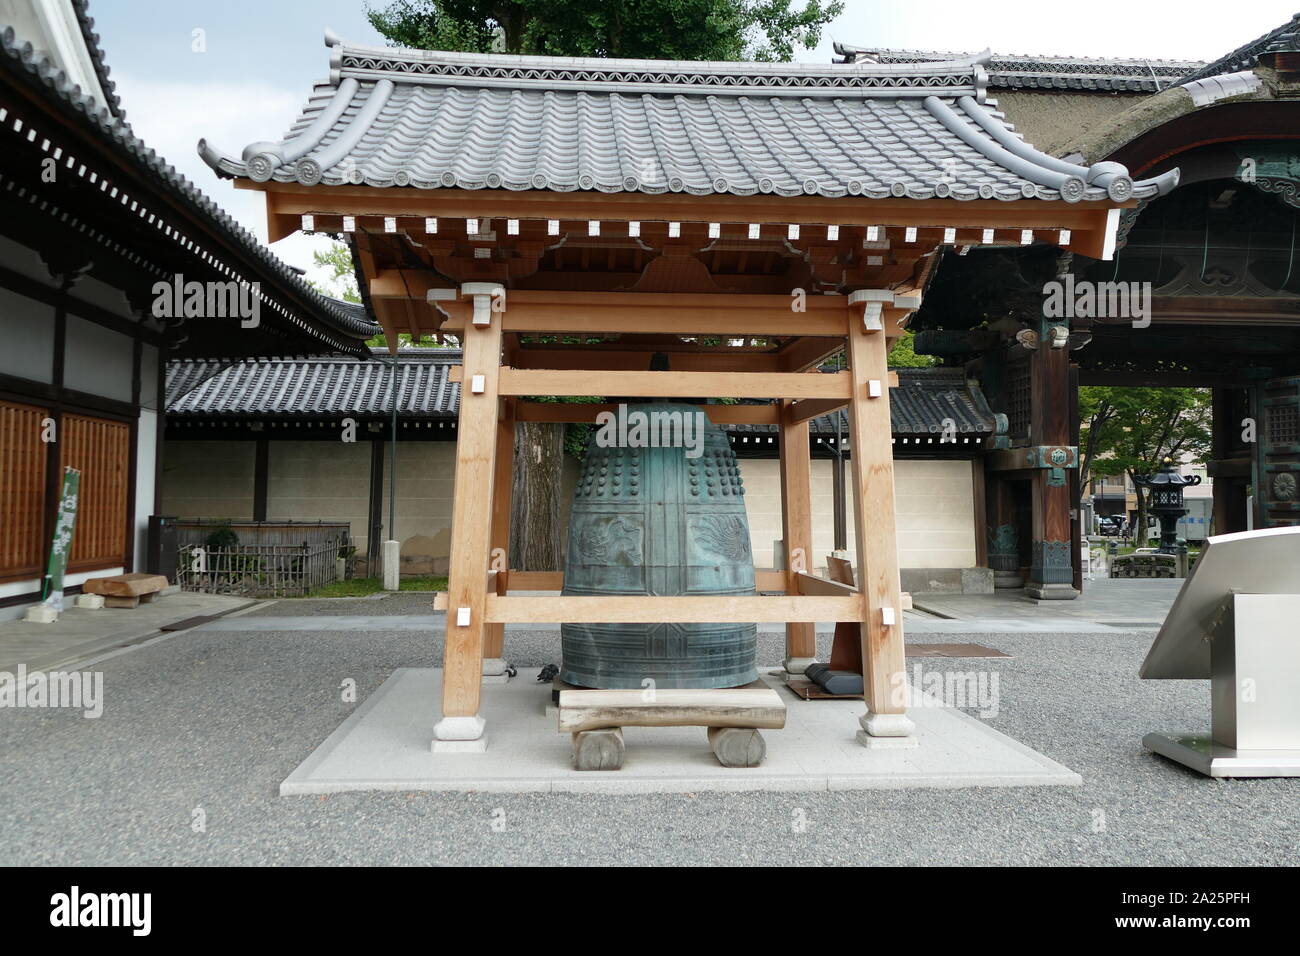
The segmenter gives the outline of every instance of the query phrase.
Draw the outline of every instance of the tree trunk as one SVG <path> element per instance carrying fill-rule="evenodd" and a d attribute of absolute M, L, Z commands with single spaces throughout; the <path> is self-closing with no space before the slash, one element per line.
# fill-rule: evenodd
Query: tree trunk
<path fill-rule="evenodd" d="M 1146 547 L 1148 543 L 1148 530 L 1149 518 L 1147 493 L 1139 486 L 1136 494 L 1137 512 L 1137 519 L 1134 534 L 1134 547 Z"/>
<path fill-rule="evenodd" d="M 561 571 L 562 546 L 560 525 L 565 426 L 561 424 L 521 422 L 516 424 L 516 440 L 510 542 L 510 566 L 519 570 Z"/>

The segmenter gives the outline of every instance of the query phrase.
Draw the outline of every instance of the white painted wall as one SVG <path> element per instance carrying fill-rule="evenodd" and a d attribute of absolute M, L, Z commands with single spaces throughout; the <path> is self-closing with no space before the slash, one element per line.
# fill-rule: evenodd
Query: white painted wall
<path fill-rule="evenodd" d="M 11 375 L 46 384 L 53 381 L 55 320 L 53 307 L 0 287 L 0 341 L 5 345 L 0 350 L 0 373 Z M 0 249 L 0 261 L 9 263 Z"/>
<path fill-rule="evenodd" d="M 132 396 L 133 340 L 129 337 L 70 314 L 67 318 L 64 385 L 68 388 L 118 400 L 129 402 Z"/>
<path fill-rule="evenodd" d="M 975 525 L 972 471 L 970 461 L 906 460 L 894 461 L 896 518 L 900 568 L 960 568 L 976 566 Z M 745 459 L 740 462 L 756 567 L 774 567 L 773 542 L 782 538 L 779 462 L 772 459 Z M 832 461 L 814 458 L 812 465 L 813 568 L 822 568 L 834 545 Z M 856 559 L 854 540 L 855 518 L 850 498 L 847 519 L 847 540 L 849 553 Z M 846 462 L 846 478 L 851 481 L 851 471 Z"/>
<path fill-rule="evenodd" d="M 905 568 L 964 568 L 976 565 L 973 483 L 970 461 L 895 461 L 896 514 L 901 566 Z M 359 553 L 366 553 L 370 447 L 369 442 L 271 442 L 268 518 L 349 521 Z M 410 573 L 444 573 L 449 552 L 455 444 L 451 442 L 405 442 L 398 446 L 397 539 L 402 542 L 403 569 Z M 251 517 L 253 442 L 169 442 L 165 444 L 164 497 L 168 513 L 191 517 Z M 778 461 L 750 458 L 740 461 L 756 566 L 773 567 L 773 542 L 782 536 Z M 812 479 L 813 567 L 822 567 L 833 546 L 833 505 L 831 461 L 814 459 Z M 566 463 L 564 524 L 577 463 Z M 388 534 L 388 481 L 385 473 L 382 519 Z M 854 515 L 848 514 L 849 552 L 853 551 Z"/>
<path fill-rule="evenodd" d="M 248 519 L 252 518 L 255 451 L 255 443 L 251 441 L 165 441 L 163 447 L 163 513 L 173 516 Z"/>
<path fill-rule="evenodd" d="M 351 443 L 319 441 L 269 441 L 268 457 L 267 518 L 271 520 L 345 520 L 350 522 L 354 542 L 363 553 L 366 545 L 371 443 L 363 440 Z"/>

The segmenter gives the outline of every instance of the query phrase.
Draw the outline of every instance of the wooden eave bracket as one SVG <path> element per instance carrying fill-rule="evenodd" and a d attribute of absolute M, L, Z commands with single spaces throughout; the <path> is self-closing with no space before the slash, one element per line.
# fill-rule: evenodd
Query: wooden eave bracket
<path fill-rule="evenodd" d="M 471 323 L 476 326 L 485 326 L 491 324 L 491 316 L 495 306 L 499 303 L 501 307 L 496 311 L 504 311 L 505 287 L 501 283 L 489 282 L 471 282 L 462 284 L 459 291 L 460 299 L 472 301 Z"/>
<path fill-rule="evenodd" d="M 848 300 L 850 307 L 861 307 L 864 332 L 886 331 L 888 339 L 892 340 L 898 337 L 907 318 L 921 306 L 921 291 L 915 289 L 902 292 L 868 289 L 849 293 Z M 886 310 L 890 310 L 889 321 L 890 328 L 886 329 Z"/>

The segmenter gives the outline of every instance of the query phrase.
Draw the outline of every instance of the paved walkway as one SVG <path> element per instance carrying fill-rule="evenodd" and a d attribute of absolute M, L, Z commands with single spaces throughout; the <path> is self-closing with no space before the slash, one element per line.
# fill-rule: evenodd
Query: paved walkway
<path fill-rule="evenodd" d="M 77 662 L 158 636 L 163 627 L 197 616 L 223 615 L 258 603 L 245 598 L 174 591 L 133 609 L 109 608 L 94 610 L 71 607 L 61 613 L 57 621 L 49 624 L 33 623 L 20 620 L 0 622 L 0 671 L 13 673 L 23 663 L 29 671 L 46 671 L 74 666 Z"/>
<path fill-rule="evenodd" d="M 1158 628 L 1184 582 L 1179 579 L 1119 579 L 1099 578 L 1093 581 L 1086 581 L 1084 593 L 1076 599 L 1042 601 L 1031 598 L 1022 590 L 999 591 L 992 595 L 933 594 L 913 596 L 914 608 L 918 611 L 957 621 L 1019 621 L 1039 629 L 1059 621 L 1085 622 L 1143 628 Z"/>

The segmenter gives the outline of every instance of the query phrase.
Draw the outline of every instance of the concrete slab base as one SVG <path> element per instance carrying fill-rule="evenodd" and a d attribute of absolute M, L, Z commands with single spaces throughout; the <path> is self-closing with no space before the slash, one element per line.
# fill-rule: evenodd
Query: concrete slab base
<path fill-rule="evenodd" d="M 1151 733 L 1144 736 L 1143 745 L 1147 749 L 1213 778 L 1288 777 L 1300 777 L 1300 750 L 1238 750 L 1215 743 L 1208 735 Z"/>
<path fill-rule="evenodd" d="M 882 736 L 873 736 L 863 729 L 856 732 L 856 740 L 863 747 L 875 750 L 902 749 L 913 749 L 921 746 L 916 736 L 896 736 L 892 737 Z"/>
<path fill-rule="evenodd" d="M 279 786 L 282 796 L 354 791 L 636 792 L 785 791 L 1012 786 L 1081 785 L 1081 776 L 965 714 L 932 701 L 908 712 L 915 725 L 913 750 L 864 748 L 856 739 L 862 701 L 801 701 L 778 678 L 765 680 L 781 694 L 788 707 L 786 728 L 764 732 L 768 755 L 760 767 L 731 769 L 720 765 L 710 749 L 704 727 L 626 728 L 626 758 L 622 770 L 593 774 L 571 768 L 572 736 L 558 732 L 555 717 L 544 716 L 552 687 L 536 682 L 537 669 L 521 669 L 518 681 L 483 688 L 481 714 L 485 721 L 485 752 L 431 753 L 430 741 L 441 694 L 441 669 L 401 668 L 387 680 Z"/>
<path fill-rule="evenodd" d="M 486 752 L 487 746 L 486 736 L 472 740 L 443 740 L 433 739 L 431 746 L 431 752 L 435 754 L 474 754 Z"/>

